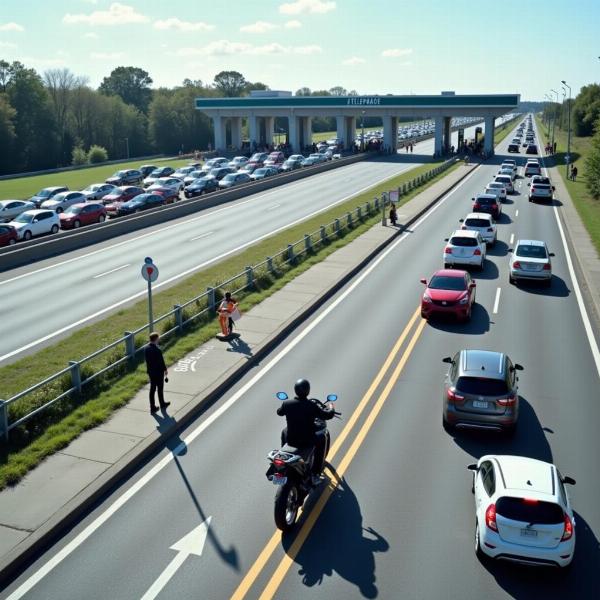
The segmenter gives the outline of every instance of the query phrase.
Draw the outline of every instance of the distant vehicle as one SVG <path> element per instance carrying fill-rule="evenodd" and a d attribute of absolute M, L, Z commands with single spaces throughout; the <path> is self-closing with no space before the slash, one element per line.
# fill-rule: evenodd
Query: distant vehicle
<path fill-rule="evenodd" d="M 18 240 L 18 235 L 17 231 L 15 227 L 6 223 L 2 223 L 0 226 L 0 247 L 11 245 L 14 245 Z"/>
<path fill-rule="evenodd" d="M 302 167 L 302 162 L 304 159 L 304 155 L 296 154 L 291 156 L 282 164 L 281 169 L 283 171 L 291 171 Z"/>
<path fill-rule="evenodd" d="M 268 153 L 264 152 L 255 152 L 250 158 L 247 164 L 255 166 L 260 167 L 264 166 L 264 161 L 266 161 L 269 155 Z"/>
<path fill-rule="evenodd" d="M 538 152 L 537 145 L 533 144 L 529 144 L 527 147 L 526 152 L 526 154 L 537 154 Z"/>
<path fill-rule="evenodd" d="M 117 188 L 116 188 L 109 194 L 103 197 L 102 203 L 107 206 L 114 203 L 118 203 L 127 201 L 131 199 L 137 195 L 143 193 L 144 191 L 141 187 L 135 186 L 122 186 Z"/>
<path fill-rule="evenodd" d="M 115 185 L 104 183 L 100 183 L 96 184 L 92 184 L 83 189 L 82 192 L 86 198 L 86 201 L 99 200 L 116 189 Z"/>
<path fill-rule="evenodd" d="M 222 179 L 227 175 L 231 173 L 236 173 L 235 169 L 227 166 L 223 166 L 219 167 L 216 167 L 210 170 L 210 176 L 213 177 L 218 181 Z"/>
<path fill-rule="evenodd" d="M 518 378 L 515 372 L 524 368 L 520 365 L 513 363 L 506 354 L 493 351 L 471 350 L 462 350 L 453 356 L 442 359 L 451 366 L 446 377 L 443 399 L 443 426 L 448 432 L 454 428 L 496 431 L 512 435 L 516 428 L 519 411 Z"/>
<path fill-rule="evenodd" d="M 483 239 L 479 233 L 475 231 L 461 230 L 455 230 L 449 238 L 446 238 L 446 245 L 442 256 L 444 269 L 457 265 L 476 266 L 483 271 L 486 255 L 486 245 Z"/>
<path fill-rule="evenodd" d="M 565 567 L 571 563 L 575 552 L 576 538 L 575 532 L 576 526 L 575 517 L 565 485 L 576 485 L 573 477 L 563 476 L 553 464 L 524 456 L 487 454 L 481 457 L 476 464 L 470 464 L 467 468 L 473 472 L 472 491 L 474 495 L 476 516 L 475 525 L 475 552 L 480 561 L 485 557 L 506 560 L 523 565 Z"/>
<path fill-rule="evenodd" d="M 58 233 L 60 226 L 60 222 L 58 214 L 54 210 L 38 209 L 26 211 L 17 216 L 9 225 L 16 229 L 19 239 L 27 241 L 35 236 L 42 235 L 48 233 Z"/>
<path fill-rule="evenodd" d="M 505 186 L 501 183 L 497 182 L 490 182 L 485 189 L 485 194 L 492 194 L 497 196 L 500 201 L 505 201 L 507 198 L 507 194 Z"/>
<path fill-rule="evenodd" d="M 150 173 L 157 169 L 158 168 L 154 165 L 141 165 L 138 170 L 141 172 L 143 177 L 147 177 Z"/>
<path fill-rule="evenodd" d="M 472 211 L 479 213 L 488 213 L 497 221 L 500 217 L 502 210 L 502 206 L 497 195 L 495 194 L 479 194 L 471 200 L 473 200 Z"/>
<path fill-rule="evenodd" d="M 194 181 L 184 189 L 184 194 L 186 198 L 191 198 L 205 194 L 219 189 L 218 184 L 219 182 L 213 177 L 203 177 L 197 179 Z"/>
<path fill-rule="evenodd" d="M 285 157 L 282 151 L 274 151 L 269 154 L 268 158 L 264 161 L 263 166 L 267 167 L 268 166 L 278 166 L 282 165 L 285 160 Z"/>
<path fill-rule="evenodd" d="M 159 194 L 149 193 L 143 193 L 126 202 L 117 205 L 116 210 L 110 207 L 107 207 L 107 214 L 112 217 L 129 215 L 161 206 L 165 204 L 165 198 Z"/>
<path fill-rule="evenodd" d="M 545 242 L 537 240 L 518 240 L 514 249 L 509 249 L 510 256 L 509 263 L 509 283 L 514 284 L 521 280 L 539 281 L 543 283 L 547 286 L 551 286 L 552 272 L 551 258 L 555 255 L 549 252 Z"/>
<path fill-rule="evenodd" d="M 154 187 L 154 185 L 150 187 L 152 188 L 152 193 L 161 195 L 165 200 L 165 204 L 172 204 L 180 199 L 179 193 L 176 189 L 169 187 Z"/>
<path fill-rule="evenodd" d="M 251 176 L 244 172 L 237 172 L 228 174 L 222 179 L 218 183 L 220 189 L 226 189 L 245 183 L 252 181 Z"/>
<path fill-rule="evenodd" d="M 164 177 L 168 177 L 174 173 L 174 169 L 171 167 L 161 167 L 156 169 L 143 179 L 143 186 L 148 187 L 154 183 L 158 179 Z"/>
<path fill-rule="evenodd" d="M 41 208 L 54 210 L 59 214 L 72 205 L 86 201 L 86 197 L 82 192 L 76 191 L 70 191 L 68 192 L 64 192 L 57 194 L 50 199 L 45 201 L 41 204 Z"/>
<path fill-rule="evenodd" d="M 205 162 L 203 169 L 212 169 L 220 167 L 224 167 L 228 166 L 229 162 L 228 158 L 220 157 L 212 158 Z"/>
<path fill-rule="evenodd" d="M 510 143 L 507 149 L 509 153 L 520 153 L 520 148 L 519 144 L 514 143 Z"/>
<path fill-rule="evenodd" d="M 549 184 L 543 183 L 536 181 L 527 184 L 530 186 L 528 200 L 529 198 L 529 202 L 533 202 L 539 199 L 539 200 L 552 201 L 553 199 L 553 192 L 555 191 L 555 187 Z"/>
<path fill-rule="evenodd" d="M 302 166 L 305 167 L 323 163 L 327 160 L 323 154 L 317 153 L 312 153 L 302 161 Z"/>
<path fill-rule="evenodd" d="M 240 168 L 240 172 L 244 172 L 250 174 L 251 174 L 255 171 L 260 168 L 262 168 L 262 164 L 254 163 L 255 164 L 251 164 L 249 161 L 246 165 Z"/>
<path fill-rule="evenodd" d="M 501 166 L 500 171 L 499 169 L 498 175 L 507 175 L 512 178 L 510 179 L 514 182 L 516 178 L 516 174 L 512 167 L 508 166 Z"/>
<path fill-rule="evenodd" d="M 462 230 L 478 231 L 485 242 L 489 245 L 494 245 L 497 240 L 497 227 L 492 215 L 488 213 L 480 212 L 475 213 L 470 213 L 463 219 L 458 220 L 462 223 Z"/>
<path fill-rule="evenodd" d="M 538 163 L 528 163 L 525 167 L 524 173 L 525 177 L 531 176 L 534 175 L 541 175 L 541 171 L 540 167 Z"/>
<path fill-rule="evenodd" d="M 68 186 L 56 186 L 52 187 L 48 187 L 41 190 L 36 194 L 29 199 L 30 202 L 33 202 L 36 207 L 39 208 L 42 202 L 52 198 L 55 195 L 69 190 Z"/>
<path fill-rule="evenodd" d="M 207 176 L 210 172 L 210 169 L 196 169 L 188 174 L 184 179 L 184 186 L 187 186 L 197 179 Z"/>
<path fill-rule="evenodd" d="M 277 175 L 279 171 L 274 167 L 262 167 L 256 170 L 249 176 L 254 181 Z"/>
<path fill-rule="evenodd" d="M 235 156 L 228 164 L 228 166 L 235 169 L 239 169 L 246 165 L 248 162 L 248 158 L 244 156 Z"/>
<path fill-rule="evenodd" d="M 146 191 L 150 192 L 158 188 L 163 188 L 165 187 L 170 188 L 177 192 L 179 192 L 183 189 L 184 185 L 183 181 L 177 177 L 171 176 L 166 177 L 162 177 L 155 180 L 154 183 L 147 188 Z"/>
<path fill-rule="evenodd" d="M 85 202 L 83 203 L 75 204 L 69 207 L 59 215 L 61 229 L 69 229 L 78 228 L 83 225 L 88 225 L 94 223 L 103 223 L 106 219 L 106 209 L 104 205 L 98 202 Z"/>
<path fill-rule="evenodd" d="M 0 222 L 6 222 L 10 221 L 26 210 L 31 210 L 36 208 L 36 206 L 33 202 L 20 200 L 2 200 L 0 203 Z"/>
<path fill-rule="evenodd" d="M 188 175 L 195 170 L 195 167 L 191 166 L 186 166 L 176 169 L 173 173 L 169 174 L 173 177 L 178 178 L 182 180 Z"/>
<path fill-rule="evenodd" d="M 428 282 L 425 278 L 420 280 L 426 287 L 421 300 L 421 317 L 428 319 L 437 314 L 443 315 L 450 314 L 461 320 L 466 320 L 470 319 L 473 305 L 475 301 L 475 291 L 476 285 L 467 271 L 451 269 L 436 271 Z"/>
<path fill-rule="evenodd" d="M 504 184 L 506 188 L 507 194 L 513 194 L 515 190 L 514 191 L 513 179 L 511 175 L 507 175 L 501 174 L 503 175 L 496 175 L 494 181 Z"/>
<path fill-rule="evenodd" d="M 127 169 L 129 170 L 120 170 L 115 173 L 104 182 L 117 186 L 128 185 L 132 185 L 141 183 L 143 179 L 142 173 L 138 170 Z"/>

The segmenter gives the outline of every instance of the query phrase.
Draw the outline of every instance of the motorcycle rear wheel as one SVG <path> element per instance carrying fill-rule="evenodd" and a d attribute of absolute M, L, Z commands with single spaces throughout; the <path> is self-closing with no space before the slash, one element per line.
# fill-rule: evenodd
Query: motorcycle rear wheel
<path fill-rule="evenodd" d="M 286 483 L 277 490 L 275 498 L 274 509 L 274 519 L 277 528 L 284 532 L 289 531 L 294 525 L 296 521 L 300 504 L 298 490 L 295 484 L 291 483 Z"/>

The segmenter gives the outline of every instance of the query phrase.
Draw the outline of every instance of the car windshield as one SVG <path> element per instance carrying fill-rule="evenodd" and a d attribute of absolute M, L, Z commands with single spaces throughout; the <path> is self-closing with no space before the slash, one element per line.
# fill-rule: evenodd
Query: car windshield
<path fill-rule="evenodd" d="M 476 202 L 481 205 L 489 205 L 496 204 L 496 199 L 489 198 L 483 197 L 479 197 L 481 198 L 476 199 Z"/>
<path fill-rule="evenodd" d="M 543 190 L 548 191 L 550 188 L 550 186 L 546 184 L 544 184 L 540 182 L 536 182 L 532 185 L 534 186 L 536 190 Z"/>
<path fill-rule="evenodd" d="M 493 182 L 495 183 L 490 183 L 488 186 L 488 188 L 493 189 L 504 189 L 504 187 L 501 183 L 497 182 Z"/>
<path fill-rule="evenodd" d="M 88 186 L 82 191 L 87 192 L 91 192 L 96 191 L 101 187 L 97 184 L 93 184 Z"/>
<path fill-rule="evenodd" d="M 121 170 L 123 171 L 118 171 L 115 173 L 114 173 L 113 177 L 121 177 L 126 175 L 127 173 L 127 171 L 125 171 Z"/>
<path fill-rule="evenodd" d="M 254 171 L 255 176 L 256 175 L 263 175 L 267 173 L 267 169 L 265 168 L 261 168 Z"/>
<path fill-rule="evenodd" d="M 83 207 L 71 206 L 64 211 L 64 214 L 78 214 L 81 212 L 82 208 Z"/>
<path fill-rule="evenodd" d="M 453 246 L 466 247 L 473 247 L 477 246 L 477 242 L 476 238 L 472 237 L 460 236 L 456 236 L 451 238 L 450 242 Z"/>
<path fill-rule="evenodd" d="M 464 393 L 485 396 L 500 396 L 508 393 L 507 385 L 504 379 L 493 379 L 482 377 L 476 377 L 464 376 L 459 378 L 456 384 L 456 389 Z"/>
<path fill-rule="evenodd" d="M 512 520 L 530 524 L 562 524 L 564 521 L 564 516 L 562 508 L 557 503 L 505 496 L 500 498 L 496 502 L 496 514 L 505 518 Z"/>
<path fill-rule="evenodd" d="M 48 197 L 50 196 L 52 192 L 50 190 L 44 189 L 37 194 L 37 196 L 42 197 Z"/>
<path fill-rule="evenodd" d="M 442 275 L 432 277 L 428 285 L 429 289 L 454 290 L 458 291 L 466 289 L 466 283 L 464 277 L 440 276 Z"/>
<path fill-rule="evenodd" d="M 505 175 L 501 175 L 503 176 L 498 176 L 496 179 L 497 182 L 505 183 L 510 182 L 510 177 L 509 177 Z"/>
<path fill-rule="evenodd" d="M 152 177 L 160 177 L 162 173 L 162 169 L 156 169 L 152 171 L 149 176 Z"/>
<path fill-rule="evenodd" d="M 547 254 L 546 250 L 544 246 L 538 245 L 520 244 L 517 248 L 515 254 L 520 257 L 529 258 L 534 258 L 543 259 L 547 258 Z"/>
<path fill-rule="evenodd" d="M 236 175 L 234 174 L 227 174 L 223 179 L 223 181 L 234 181 L 236 177 Z"/>
<path fill-rule="evenodd" d="M 482 218 L 469 218 L 464 221 L 465 226 L 471 227 L 482 228 L 491 227 L 490 221 Z"/>
<path fill-rule="evenodd" d="M 14 219 L 15 222 L 24 223 L 30 223 L 33 219 L 34 215 L 25 213 L 22 213 Z"/>

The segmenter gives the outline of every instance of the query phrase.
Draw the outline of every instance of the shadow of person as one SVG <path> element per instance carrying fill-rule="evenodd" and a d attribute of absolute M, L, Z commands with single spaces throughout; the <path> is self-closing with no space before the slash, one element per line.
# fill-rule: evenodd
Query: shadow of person
<path fill-rule="evenodd" d="M 310 587 L 321 584 L 325 576 L 331 577 L 335 573 L 358 588 L 363 598 L 377 598 L 378 590 L 375 584 L 375 552 L 388 552 L 389 545 L 386 539 L 370 527 L 363 527 L 363 520 L 358 500 L 344 477 L 332 493 L 312 532 L 295 559 L 300 567 L 298 571 L 304 585 Z M 284 536 L 283 541 L 284 549 L 288 552 L 296 536 Z"/>
<path fill-rule="evenodd" d="M 519 395 L 519 410 L 518 425 L 514 436 L 510 438 L 501 434 L 492 432 L 479 432 L 467 430 L 456 430 L 453 434 L 455 443 L 472 456 L 478 459 L 482 456 L 488 454 L 503 454 L 524 456 L 552 463 L 553 457 L 550 445 L 546 437 L 544 429 L 538 419 L 534 409 L 525 398 Z"/>
<path fill-rule="evenodd" d="M 232 352 L 239 353 L 249 358 L 253 356 L 252 351 L 250 347 L 246 342 L 241 339 L 241 334 L 237 333 L 232 333 L 227 340 L 229 344 L 227 351 Z"/>

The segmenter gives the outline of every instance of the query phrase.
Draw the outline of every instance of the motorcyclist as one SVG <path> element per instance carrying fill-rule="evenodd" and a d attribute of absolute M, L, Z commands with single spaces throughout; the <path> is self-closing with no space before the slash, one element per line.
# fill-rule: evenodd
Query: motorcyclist
<path fill-rule="evenodd" d="M 312 469 L 313 483 L 317 483 L 322 470 L 325 457 L 325 436 L 316 434 L 315 419 L 329 420 L 333 418 L 335 414 L 332 402 L 327 403 L 324 408 L 313 399 L 309 399 L 310 383 L 305 379 L 299 379 L 294 385 L 295 398 L 283 401 L 281 405 L 277 410 L 277 415 L 286 417 L 287 426 L 282 432 L 282 445 L 286 443 L 297 448 L 315 447 Z"/>

